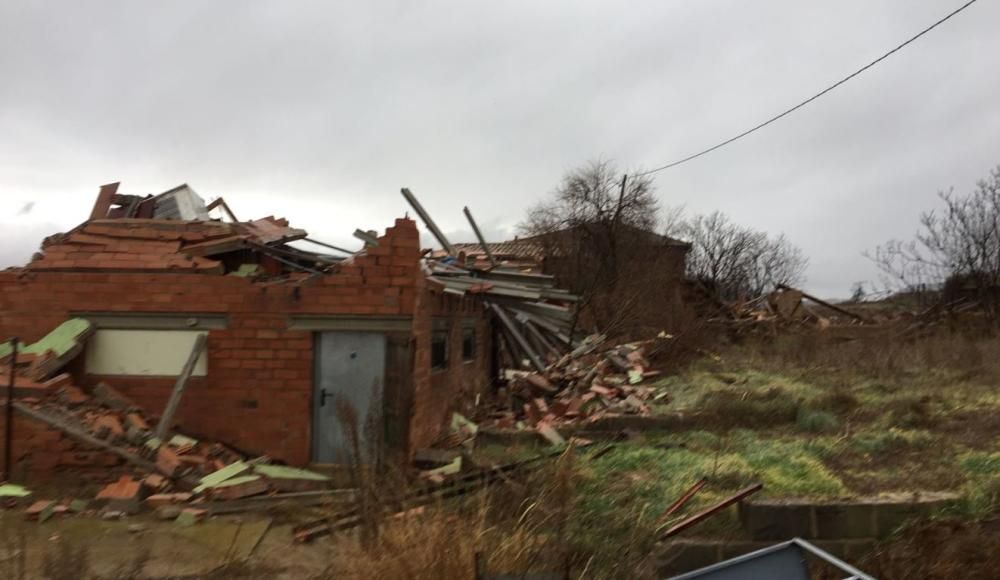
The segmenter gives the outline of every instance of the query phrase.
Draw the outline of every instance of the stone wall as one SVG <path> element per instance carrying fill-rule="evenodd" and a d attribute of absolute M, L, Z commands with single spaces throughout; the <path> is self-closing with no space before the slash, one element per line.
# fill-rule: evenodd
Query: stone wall
<path fill-rule="evenodd" d="M 795 538 L 800 538 L 849 563 L 854 563 L 866 556 L 883 540 L 908 521 L 927 518 L 960 502 L 959 496 L 945 493 L 925 493 L 921 494 L 905 494 L 829 502 L 781 499 L 748 501 L 738 504 L 739 518 L 744 532 L 742 538 L 726 540 L 679 537 L 668 540 L 660 557 L 659 571 L 665 575 L 675 575 L 719 562 Z"/>

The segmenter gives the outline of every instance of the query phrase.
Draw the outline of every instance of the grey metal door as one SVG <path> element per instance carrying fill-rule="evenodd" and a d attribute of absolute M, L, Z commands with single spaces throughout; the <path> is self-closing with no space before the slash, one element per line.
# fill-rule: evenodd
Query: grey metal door
<path fill-rule="evenodd" d="M 345 464 L 349 462 L 348 435 L 337 414 L 338 401 L 350 404 L 357 416 L 359 431 L 363 438 L 365 424 L 370 412 L 381 415 L 381 408 L 372 409 L 373 403 L 380 404 L 385 375 L 386 341 L 385 335 L 373 332 L 332 331 L 317 333 L 315 350 L 316 364 L 314 392 L 313 461 L 320 463 Z"/>

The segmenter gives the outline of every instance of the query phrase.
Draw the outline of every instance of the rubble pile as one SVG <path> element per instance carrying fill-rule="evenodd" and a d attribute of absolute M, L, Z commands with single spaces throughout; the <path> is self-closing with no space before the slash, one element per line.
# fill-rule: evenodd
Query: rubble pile
<path fill-rule="evenodd" d="M 723 324 L 738 334 L 795 327 L 824 330 L 833 326 L 856 326 L 877 324 L 879 321 L 828 302 L 789 286 L 780 285 L 776 290 L 768 294 L 748 300 L 726 304 L 718 303 L 718 314 L 709 321 Z"/>
<path fill-rule="evenodd" d="M 667 393 L 651 386 L 647 381 L 661 375 L 661 371 L 652 368 L 650 358 L 668 341 L 675 340 L 670 334 L 662 333 L 653 339 L 609 346 L 604 335 L 593 335 L 587 338 L 573 351 L 564 355 L 542 372 L 508 371 L 508 409 L 493 414 L 488 425 L 500 428 L 532 427 L 545 438 L 555 443 L 560 436 L 552 429 L 560 425 L 578 422 L 593 422 L 605 417 L 620 415 L 651 415 L 650 404 L 657 402 L 666 402 Z"/>
<path fill-rule="evenodd" d="M 150 415 L 119 391 L 104 383 L 97 384 L 89 394 L 75 384 L 69 373 L 55 374 L 81 350 L 83 343 L 93 330 L 87 320 L 73 319 L 61 325 L 37 343 L 23 346 L 23 352 L 0 351 L 0 377 L 14 376 L 12 406 L 15 411 L 61 432 L 108 456 L 104 481 L 116 476 L 90 500 L 36 500 L 26 511 L 27 517 L 43 521 L 53 515 L 97 510 L 105 517 L 113 518 L 153 509 L 185 524 L 200 521 L 208 511 L 197 507 L 256 496 L 319 491 L 330 488 L 330 477 L 310 471 L 271 464 L 266 457 L 249 458 L 220 442 L 198 440 L 166 428 L 157 429 L 158 417 Z M 4 500 L 15 503 L 31 494 L 3 493 Z M 87 454 L 88 463 L 100 453 Z M 166 434 L 162 439 L 156 436 L 157 430 Z"/>

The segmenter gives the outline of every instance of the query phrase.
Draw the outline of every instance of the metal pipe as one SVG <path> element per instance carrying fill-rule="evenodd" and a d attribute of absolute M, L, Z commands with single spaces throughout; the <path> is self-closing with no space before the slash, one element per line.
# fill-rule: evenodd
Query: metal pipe
<path fill-rule="evenodd" d="M 12 471 L 13 437 L 13 413 L 14 391 L 16 376 L 16 369 L 18 350 L 18 338 L 14 337 L 10 341 L 12 349 L 9 365 L 9 378 L 7 388 L 7 399 L 5 411 L 5 430 L 4 479 L 9 481 Z"/>
<path fill-rule="evenodd" d="M 545 372 L 545 366 L 541 359 L 524 336 L 520 332 L 503 308 L 494 303 L 490 302 L 489 305 L 503 325 L 510 333 L 520 347 L 527 355 L 533 366 L 538 372 Z"/>
<path fill-rule="evenodd" d="M 408 188 L 402 188 L 401 193 L 422 220 L 426 226 L 451 257 L 456 255 L 454 248 L 434 222 L 416 198 Z"/>
<path fill-rule="evenodd" d="M 488 259 L 493 267 L 496 267 L 498 264 L 491 251 L 471 213 L 467 205 L 463 210 L 463 211 Z"/>
<path fill-rule="evenodd" d="M 337 246 L 316 240 L 309 238 L 304 238 L 302 241 L 308 242 L 317 245 L 338 251 L 351 255 L 357 254 L 357 252 L 350 250 Z"/>

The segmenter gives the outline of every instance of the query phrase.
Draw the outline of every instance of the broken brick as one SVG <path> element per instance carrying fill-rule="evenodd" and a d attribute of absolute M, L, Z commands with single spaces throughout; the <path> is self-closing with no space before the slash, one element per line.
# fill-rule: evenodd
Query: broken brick
<path fill-rule="evenodd" d="M 124 429 L 116 416 L 109 414 L 105 414 L 97 418 L 93 425 L 94 429 L 99 433 L 105 431 L 113 437 L 122 437 L 125 433 Z"/>
<path fill-rule="evenodd" d="M 140 511 L 141 491 L 141 486 L 140 482 L 133 479 L 129 476 L 125 475 L 120 478 L 117 482 L 108 485 L 99 492 L 97 496 L 97 500 L 106 500 L 106 506 L 108 511 L 119 511 L 130 514 L 138 513 Z"/>
<path fill-rule="evenodd" d="M 37 519 L 42 512 L 52 507 L 55 503 L 53 500 L 39 500 L 30 505 L 25 511 L 25 519 Z"/>
<path fill-rule="evenodd" d="M 536 427 L 537 432 L 543 437 L 552 445 L 558 446 L 559 445 L 564 445 L 566 441 L 550 423 L 542 421 Z"/>
<path fill-rule="evenodd" d="M 180 460 L 178 454 L 169 449 L 165 446 L 161 446 L 157 451 L 156 462 L 157 468 L 160 472 L 168 477 L 172 477 L 176 475 L 182 465 Z"/>
<path fill-rule="evenodd" d="M 176 520 L 175 520 L 177 524 L 187 526 L 193 525 L 204 520 L 207 514 L 207 510 L 194 508 L 183 508 L 181 511 Z"/>
<path fill-rule="evenodd" d="M 169 483 L 165 477 L 159 474 L 154 473 L 146 476 L 142 481 L 142 485 L 153 491 L 158 491 L 164 489 Z"/>
<path fill-rule="evenodd" d="M 145 431 L 149 431 L 150 427 L 143 417 L 139 413 L 133 412 L 127 414 L 125 418 L 125 424 L 127 427 L 134 428 Z"/>
<path fill-rule="evenodd" d="M 607 397 L 613 396 L 614 390 L 610 388 L 595 384 L 590 386 L 590 391 L 597 394 L 602 396 Z"/>
<path fill-rule="evenodd" d="M 89 398 L 82 390 L 77 387 L 70 385 L 61 387 L 60 394 L 67 405 L 73 407 L 78 406 L 86 402 Z"/>
<path fill-rule="evenodd" d="M 93 390 L 94 395 L 100 403 L 112 409 L 124 411 L 131 408 L 135 407 L 135 404 L 128 398 L 112 387 L 102 382 L 97 385 Z"/>
<path fill-rule="evenodd" d="M 162 506 L 180 504 L 184 503 L 190 500 L 192 496 L 190 493 L 170 493 L 168 494 L 155 494 L 150 496 L 145 499 L 145 504 L 153 508 L 158 508 Z"/>

